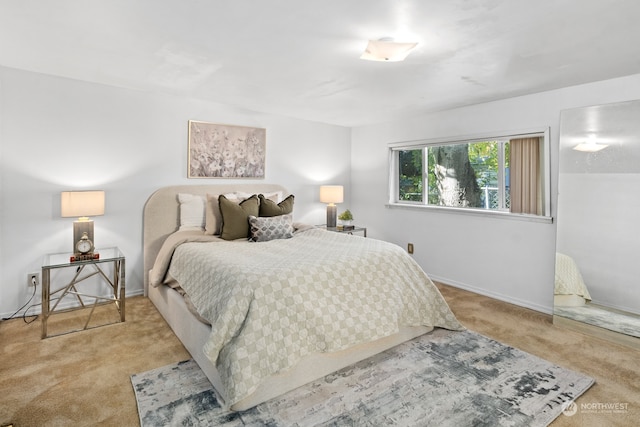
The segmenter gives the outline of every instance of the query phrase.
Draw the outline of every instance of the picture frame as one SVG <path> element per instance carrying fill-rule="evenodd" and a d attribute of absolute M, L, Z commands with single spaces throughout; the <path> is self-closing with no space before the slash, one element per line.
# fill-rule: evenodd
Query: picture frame
<path fill-rule="evenodd" d="M 200 121 L 189 120 L 188 151 L 188 178 L 226 178 L 230 179 L 245 178 L 263 179 L 265 175 L 266 143 L 266 129 L 252 127 L 212 123 Z"/>

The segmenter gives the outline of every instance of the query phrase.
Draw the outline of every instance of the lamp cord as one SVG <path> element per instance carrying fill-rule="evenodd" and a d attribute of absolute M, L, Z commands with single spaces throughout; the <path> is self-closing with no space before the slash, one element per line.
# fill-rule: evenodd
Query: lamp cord
<path fill-rule="evenodd" d="M 14 313 L 10 316 L 6 318 L 2 318 L 3 321 L 10 320 L 17 317 L 15 316 L 26 307 L 32 301 L 35 296 L 36 292 L 36 286 L 34 286 L 33 294 L 31 296 L 27 302 Z M 29 316 L 25 313 L 29 310 L 28 309 L 22 314 L 22 318 L 24 322 L 28 324 L 33 322 L 38 319 L 38 315 L 37 314 Z M 33 319 L 28 320 L 27 321 L 27 317 L 31 317 Z M 32 306 L 28 307 L 31 308 Z"/>

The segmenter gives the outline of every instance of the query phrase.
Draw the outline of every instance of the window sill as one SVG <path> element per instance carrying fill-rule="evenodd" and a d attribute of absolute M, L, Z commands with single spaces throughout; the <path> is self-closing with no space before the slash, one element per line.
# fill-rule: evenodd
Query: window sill
<path fill-rule="evenodd" d="M 480 209 L 466 208 L 457 208 L 437 206 L 431 206 L 419 204 L 397 203 L 389 203 L 385 205 L 387 208 L 398 209 L 420 210 L 450 214 L 456 214 L 477 216 L 491 218 L 532 222 L 545 223 L 549 224 L 553 223 L 553 217 L 527 214 L 516 214 L 508 212 L 498 211 L 492 211 Z"/>

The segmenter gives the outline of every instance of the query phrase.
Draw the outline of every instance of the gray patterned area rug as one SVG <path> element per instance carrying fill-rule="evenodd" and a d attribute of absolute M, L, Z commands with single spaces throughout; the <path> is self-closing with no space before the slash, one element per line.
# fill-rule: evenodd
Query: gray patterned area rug
<path fill-rule="evenodd" d="M 470 331 L 458 332 L 438 329 L 405 343 L 243 412 L 227 412 L 220 407 L 208 380 L 193 361 L 187 361 L 131 376 L 142 426 L 317 426 L 501 426 L 546 426 L 562 413 L 564 407 L 588 389 L 594 382 L 592 378 L 554 365 L 544 360 Z"/>

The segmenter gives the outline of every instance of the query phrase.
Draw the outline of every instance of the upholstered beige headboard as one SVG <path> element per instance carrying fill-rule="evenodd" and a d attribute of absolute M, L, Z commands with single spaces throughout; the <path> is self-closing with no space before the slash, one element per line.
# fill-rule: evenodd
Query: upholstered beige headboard
<path fill-rule="evenodd" d="M 148 292 L 149 281 L 148 283 L 149 272 L 153 265 L 163 243 L 168 236 L 178 230 L 180 224 L 178 194 L 185 193 L 206 196 L 206 194 L 224 194 L 238 191 L 253 194 L 282 191 L 285 196 L 289 193 L 284 187 L 274 184 L 258 183 L 248 184 L 187 185 L 171 186 L 158 189 L 148 198 L 143 211 L 143 246 L 144 268 L 144 284 L 145 296 Z"/>

